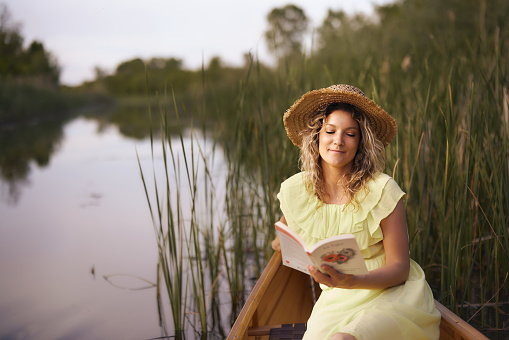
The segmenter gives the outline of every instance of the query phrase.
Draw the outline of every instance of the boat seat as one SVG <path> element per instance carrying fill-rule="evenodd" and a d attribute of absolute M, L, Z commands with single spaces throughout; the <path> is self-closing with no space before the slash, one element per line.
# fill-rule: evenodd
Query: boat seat
<path fill-rule="evenodd" d="M 253 336 L 257 337 L 264 336 L 269 336 L 269 340 L 290 339 L 302 339 L 307 327 L 305 323 L 298 323 L 294 324 L 270 325 L 258 327 L 249 327 L 248 332 L 248 336 Z"/>
<path fill-rule="evenodd" d="M 284 324 L 279 328 L 272 328 L 270 331 L 270 335 L 269 340 L 284 339 L 302 339 L 304 334 L 306 330 L 306 323 L 298 323 L 296 324 Z"/>

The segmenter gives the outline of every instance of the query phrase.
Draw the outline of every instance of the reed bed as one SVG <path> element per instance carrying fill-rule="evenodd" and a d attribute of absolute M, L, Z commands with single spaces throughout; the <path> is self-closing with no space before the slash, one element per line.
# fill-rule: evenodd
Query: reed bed
<path fill-rule="evenodd" d="M 160 147 L 163 151 L 165 179 L 149 190 L 143 170 L 142 174 L 159 248 L 158 295 L 161 307 L 163 292 L 168 296 L 174 328 L 168 333 L 179 335 L 188 327 L 205 337 L 224 337 L 246 299 L 254 277 L 258 277 L 271 254 L 270 242 L 274 236 L 273 224 L 281 215 L 276 196 L 281 182 L 298 171 L 298 152 L 285 135 L 281 114 L 305 91 L 338 83 L 348 83 L 356 85 L 394 116 L 398 123 L 398 135 L 386 151 L 387 164 L 385 172 L 392 175 L 406 193 L 406 205 L 411 255 L 424 269 L 436 298 L 457 314 L 488 335 L 503 338 L 509 327 L 509 86 L 508 70 L 509 30 L 501 29 L 468 44 L 457 54 L 447 59 L 446 41 L 432 46 L 432 51 L 424 55 L 411 54 L 411 67 L 403 66 L 406 55 L 397 55 L 391 58 L 379 58 L 376 50 L 362 49 L 362 59 L 351 50 L 337 56 L 339 60 L 358 60 L 343 68 L 335 67 L 319 56 L 302 56 L 282 63 L 279 69 L 271 71 L 252 57 L 236 86 L 229 91 L 227 112 L 222 113 L 224 99 L 213 95 L 214 89 L 204 75 L 203 96 L 195 106 L 207 117 L 225 115 L 214 127 L 221 133 L 214 140 L 227 166 L 222 183 L 215 180 L 210 162 L 200 147 L 185 151 L 183 139 L 184 129 L 180 127 L 180 147 L 176 148 L 167 130 L 169 120 L 179 122 L 178 103 L 174 101 L 173 108 L 160 107 L 162 127 Z M 179 173 L 179 162 L 185 163 L 185 172 Z M 181 194 L 185 188 L 189 193 L 184 201 Z M 183 206 L 191 215 L 183 216 Z"/>
<path fill-rule="evenodd" d="M 498 310 L 507 308 L 509 178 L 509 130 L 507 120 L 508 91 L 501 88 L 497 94 L 484 84 L 473 83 L 454 87 L 452 78 L 443 94 L 430 76 L 425 90 L 417 89 L 410 95 L 416 107 L 404 117 L 398 117 L 399 129 L 397 138 L 387 151 L 388 165 L 386 169 L 407 193 L 407 214 L 412 257 L 423 266 L 437 299 L 480 329 L 491 330 L 504 328 L 508 317 Z M 153 188 L 156 199 L 153 205 L 147 188 L 147 198 L 152 211 L 159 252 L 158 300 L 162 311 L 162 289 L 170 301 L 173 324 L 171 333 L 179 334 L 189 327 L 196 329 L 196 333 L 220 338 L 225 335 L 244 303 L 252 283 L 249 278 L 258 277 L 271 253 L 270 242 L 274 236 L 273 224 L 280 216 L 276 195 L 281 181 L 297 171 L 297 151 L 285 138 L 280 116 L 274 119 L 264 110 L 275 106 L 279 112 L 285 112 L 276 98 L 262 97 L 256 87 L 267 81 L 253 62 L 254 71 L 247 76 L 239 91 L 239 113 L 233 138 L 223 145 L 227 168 L 224 189 L 214 185 L 203 151 L 192 148 L 188 156 L 185 150 L 181 128 L 179 151 L 163 127 L 160 147 L 163 151 L 165 179 Z M 217 210 L 217 190 L 224 191 L 223 211 Z M 189 191 L 190 200 L 182 201 L 181 196 L 184 189 Z M 179 163 L 185 163 L 185 173 L 179 173 Z M 298 89 L 287 91 L 288 101 Z M 204 179 L 198 188 L 198 178 L 200 171 Z M 200 220 L 197 210 L 205 212 L 206 216 Z M 246 107 L 246 100 L 260 104 Z M 188 215 L 184 217 L 183 206 L 187 204 Z M 163 126 L 167 126 L 167 118 L 162 114 Z M 225 315 L 224 303 L 230 306 Z M 410 105 L 406 102 L 400 102 L 401 107 Z M 373 84 L 372 91 L 377 96 L 376 88 Z M 168 173 L 176 173 L 173 179 Z"/>

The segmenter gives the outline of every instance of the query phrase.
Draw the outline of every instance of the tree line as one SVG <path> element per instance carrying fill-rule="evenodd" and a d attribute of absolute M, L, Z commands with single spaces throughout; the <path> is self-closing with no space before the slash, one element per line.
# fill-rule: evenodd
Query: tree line
<path fill-rule="evenodd" d="M 292 4 L 271 10 L 266 19 L 265 40 L 268 48 L 278 60 L 277 67 L 272 69 L 262 65 L 265 70 L 271 72 L 284 72 L 305 62 L 309 72 L 315 72 L 314 79 L 328 77 L 333 84 L 336 79 L 348 77 L 352 74 L 366 74 L 366 70 L 378 68 L 393 76 L 412 73 L 411 68 L 425 60 L 431 63 L 446 57 L 461 64 L 474 47 L 472 37 L 480 37 L 479 43 L 486 44 L 488 38 L 493 36 L 498 28 L 503 33 L 507 30 L 506 17 L 509 11 L 509 5 L 506 1 L 466 0 L 406 0 L 375 7 L 375 15 L 369 16 L 363 14 L 347 15 L 343 10 L 329 10 L 319 27 L 310 27 L 308 17 L 303 9 Z M 140 95 L 170 87 L 178 92 L 195 91 L 206 81 L 217 86 L 227 85 L 236 86 L 239 75 L 243 75 L 249 66 L 249 55 L 246 55 L 246 64 L 236 67 L 224 65 L 219 56 L 213 58 L 200 70 L 184 70 L 182 60 L 173 58 L 132 59 L 123 62 L 110 74 L 97 68 L 94 81 L 82 84 L 83 89 L 100 89 L 114 95 Z M 304 37 L 312 35 L 313 48 L 303 49 Z M 378 57 L 368 59 L 373 54 Z"/>
<path fill-rule="evenodd" d="M 24 38 L 21 32 L 21 24 L 13 20 L 11 13 L 5 3 L 0 3 L 0 78 L 7 79 L 14 79 L 41 86 L 55 87 L 59 86 L 60 68 L 56 59 L 50 52 L 46 50 L 42 42 L 34 40 L 26 47 L 24 47 Z"/>

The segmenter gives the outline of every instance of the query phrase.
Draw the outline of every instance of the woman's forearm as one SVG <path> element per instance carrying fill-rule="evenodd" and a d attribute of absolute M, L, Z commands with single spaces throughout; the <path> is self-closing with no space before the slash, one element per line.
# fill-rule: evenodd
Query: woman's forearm
<path fill-rule="evenodd" d="M 409 261 L 405 263 L 392 263 L 371 271 L 365 275 L 353 275 L 337 273 L 332 267 L 326 266 L 321 267 L 326 271 L 327 274 L 322 273 L 310 265 L 308 268 L 313 278 L 318 282 L 330 287 L 349 289 L 382 289 L 396 286 L 406 281 L 409 273 Z"/>
<path fill-rule="evenodd" d="M 391 287 L 396 286 L 403 283 L 407 280 L 409 273 L 410 267 L 409 262 L 405 263 L 393 263 L 371 271 L 365 275 L 360 275 L 355 278 L 356 284 L 355 288 L 360 289 L 382 289 Z"/>

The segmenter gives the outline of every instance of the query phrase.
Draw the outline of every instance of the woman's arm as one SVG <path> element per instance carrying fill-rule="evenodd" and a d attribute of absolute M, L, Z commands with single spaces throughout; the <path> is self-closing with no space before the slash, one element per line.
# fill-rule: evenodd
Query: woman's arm
<path fill-rule="evenodd" d="M 330 287 L 334 287 L 350 289 L 381 289 L 399 285 L 407 280 L 410 268 L 410 263 L 408 237 L 404 203 L 401 199 L 392 213 L 381 221 L 380 225 L 383 233 L 383 243 L 385 251 L 386 265 L 372 271 L 367 275 L 356 275 L 340 274 L 332 268 L 328 266 L 323 266 L 323 268 L 329 275 L 323 274 L 312 266 L 307 267 L 311 274 L 316 281 Z"/>
<path fill-rule="evenodd" d="M 281 249 L 280 244 L 279 237 L 276 235 L 275 239 L 272 242 L 272 248 L 277 251 L 280 251 Z M 287 225 L 287 222 L 284 216 L 284 214 L 279 221 L 283 223 L 286 225 Z"/>

